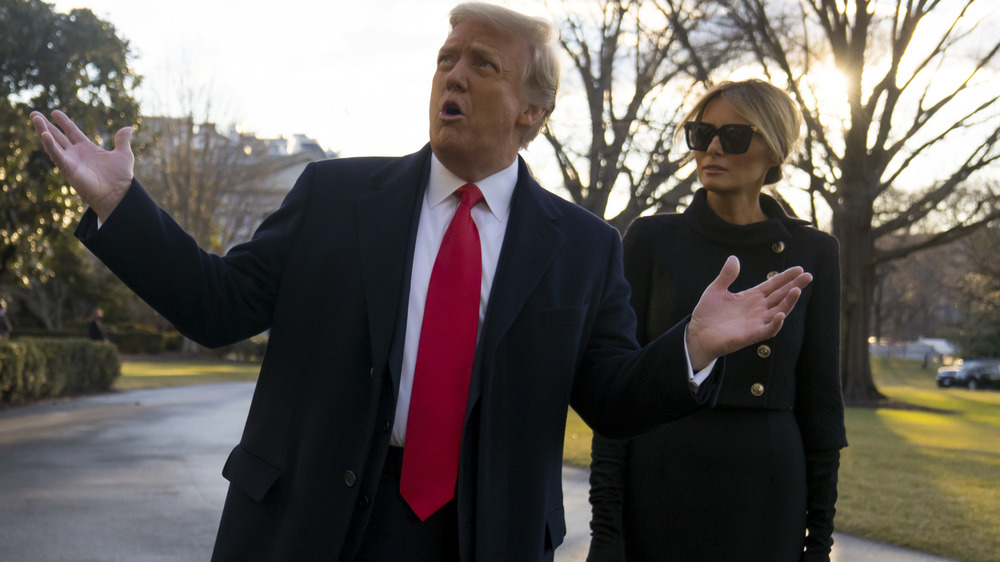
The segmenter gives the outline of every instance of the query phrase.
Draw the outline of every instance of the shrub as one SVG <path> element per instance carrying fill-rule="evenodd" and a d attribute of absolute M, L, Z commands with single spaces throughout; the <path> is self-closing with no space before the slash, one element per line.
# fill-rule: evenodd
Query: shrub
<path fill-rule="evenodd" d="M 109 340 L 116 345 L 120 353 L 127 354 L 147 354 L 152 355 L 168 352 L 180 351 L 183 337 L 175 331 L 163 331 L 153 326 L 135 323 L 127 323 L 119 325 L 106 326 L 106 334 Z M 18 329 L 13 335 L 15 340 L 19 340 L 35 338 L 56 339 L 70 338 L 69 339 L 85 338 L 87 334 L 87 321 L 75 321 L 67 324 L 66 329 L 58 331 L 50 331 L 42 328 Z"/>
<path fill-rule="evenodd" d="M 41 399 L 108 390 L 122 371 L 117 349 L 112 345 L 83 338 L 61 338 L 57 339 L 23 338 L 14 341 L 0 340 L 0 403 L 19 404 Z"/>
<path fill-rule="evenodd" d="M 255 362 L 260 361 L 263 357 L 269 338 L 269 334 L 263 333 L 230 345 L 214 349 L 203 348 L 202 352 L 219 358 L 238 361 Z"/>
<path fill-rule="evenodd" d="M 166 335 L 154 327 L 140 324 L 131 323 L 109 328 L 107 336 L 118 348 L 121 353 L 130 354 L 160 354 L 166 350 Z"/>

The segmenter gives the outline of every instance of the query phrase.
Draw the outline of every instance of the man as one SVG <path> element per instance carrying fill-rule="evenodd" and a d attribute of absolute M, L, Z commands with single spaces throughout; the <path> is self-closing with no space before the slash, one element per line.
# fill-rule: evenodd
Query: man
<path fill-rule="evenodd" d="M 452 10 L 452 32 L 440 50 L 430 97 L 430 144 L 409 157 L 333 160 L 309 165 L 278 211 L 266 219 L 252 240 L 221 257 L 206 254 L 150 201 L 133 177 L 128 127 L 117 133 L 113 152 L 98 149 L 59 111 L 52 115 L 65 134 L 37 113 L 31 117 L 48 153 L 90 207 L 76 234 L 129 285 L 187 336 L 208 346 L 225 345 L 270 328 L 270 340 L 243 436 L 222 471 L 231 484 L 214 551 L 217 560 L 550 560 L 565 534 L 561 485 L 562 439 L 569 404 L 597 430 L 616 437 L 636 434 L 707 407 L 718 388 L 721 365 L 692 377 L 725 353 L 776 333 L 810 276 L 792 269 L 746 293 L 734 295 L 725 290 L 739 269 L 735 260 L 707 291 L 691 319 L 646 348 L 637 350 L 618 233 L 594 216 L 538 187 L 517 152 L 533 138 L 554 106 L 558 74 L 551 24 L 493 6 L 467 3 Z M 453 288 L 440 295 L 438 265 L 451 246 L 476 247 L 476 257 L 459 259 L 459 275 L 474 269 L 471 323 L 458 310 L 469 292 Z M 429 392 L 426 382 L 449 368 L 425 369 L 424 344 L 445 348 L 444 364 L 461 357 L 465 382 L 440 382 Z M 458 433 L 443 429 L 426 434 L 424 417 L 454 408 L 443 389 L 461 398 Z M 437 450 L 430 466 L 418 452 L 429 444 Z M 447 495 L 425 502 L 422 494 L 442 487 Z M 428 393 L 442 404 L 425 407 Z"/>
<path fill-rule="evenodd" d="M 105 332 L 103 325 L 103 309 L 97 306 L 93 311 L 87 327 L 89 339 L 97 341 L 108 341 Z"/>
<path fill-rule="evenodd" d="M 6 338 L 8 337 L 12 327 L 7 317 L 6 309 L 6 304 L 4 300 L 0 299 L 0 339 Z"/>

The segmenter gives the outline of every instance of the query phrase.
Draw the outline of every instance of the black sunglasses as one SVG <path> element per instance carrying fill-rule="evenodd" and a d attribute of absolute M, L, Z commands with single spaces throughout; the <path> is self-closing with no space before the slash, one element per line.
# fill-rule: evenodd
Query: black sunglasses
<path fill-rule="evenodd" d="M 717 128 L 710 124 L 703 122 L 686 122 L 684 128 L 686 141 L 689 148 L 696 151 L 706 151 L 714 138 L 718 135 L 723 152 L 731 154 L 742 154 L 748 150 L 754 133 L 759 132 L 758 128 L 750 125 L 736 124 L 727 124 Z"/>

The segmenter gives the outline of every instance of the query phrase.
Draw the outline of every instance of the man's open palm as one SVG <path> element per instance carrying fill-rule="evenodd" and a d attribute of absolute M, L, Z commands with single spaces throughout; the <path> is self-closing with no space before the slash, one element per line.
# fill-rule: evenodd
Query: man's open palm
<path fill-rule="evenodd" d="M 107 218 L 124 196 L 130 185 L 133 175 L 134 157 L 130 147 L 132 127 L 124 127 L 116 133 L 113 150 L 109 151 L 95 145 L 63 112 L 56 110 L 52 115 L 55 125 L 38 112 L 32 112 L 30 117 L 46 151 L 67 181 L 103 221 Z"/>
<path fill-rule="evenodd" d="M 776 335 L 801 294 L 801 290 L 812 280 L 812 276 L 800 267 L 793 267 L 754 287 L 738 293 L 731 293 L 728 288 L 737 278 L 740 268 L 738 258 L 730 256 L 716 279 L 707 287 L 695 308 L 688 329 L 688 343 L 693 367 L 698 371 L 714 359 Z"/>

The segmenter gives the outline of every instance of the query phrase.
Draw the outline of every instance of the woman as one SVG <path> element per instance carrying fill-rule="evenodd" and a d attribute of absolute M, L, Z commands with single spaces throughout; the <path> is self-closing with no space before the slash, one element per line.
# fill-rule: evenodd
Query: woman
<path fill-rule="evenodd" d="M 829 560 L 840 451 L 846 444 L 838 363 L 840 277 L 837 240 L 786 214 L 774 199 L 761 193 L 762 185 L 775 183 L 800 136 L 801 116 L 794 102 L 781 90 L 760 80 L 721 83 L 707 92 L 684 119 L 683 131 L 697 166 L 701 188 L 683 214 L 640 217 L 629 228 L 624 238 L 626 275 L 633 289 L 632 304 L 638 316 L 638 338 L 643 345 L 688 315 L 729 254 L 739 257 L 742 271 L 730 290 L 741 291 L 792 265 L 800 265 L 814 277 L 775 338 L 726 356 L 724 381 L 715 409 L 671 424 L 643 437 L 617 442 L 594 435 L 591 472 L 592 538 L 589 561 L 762 561 Z"/>

